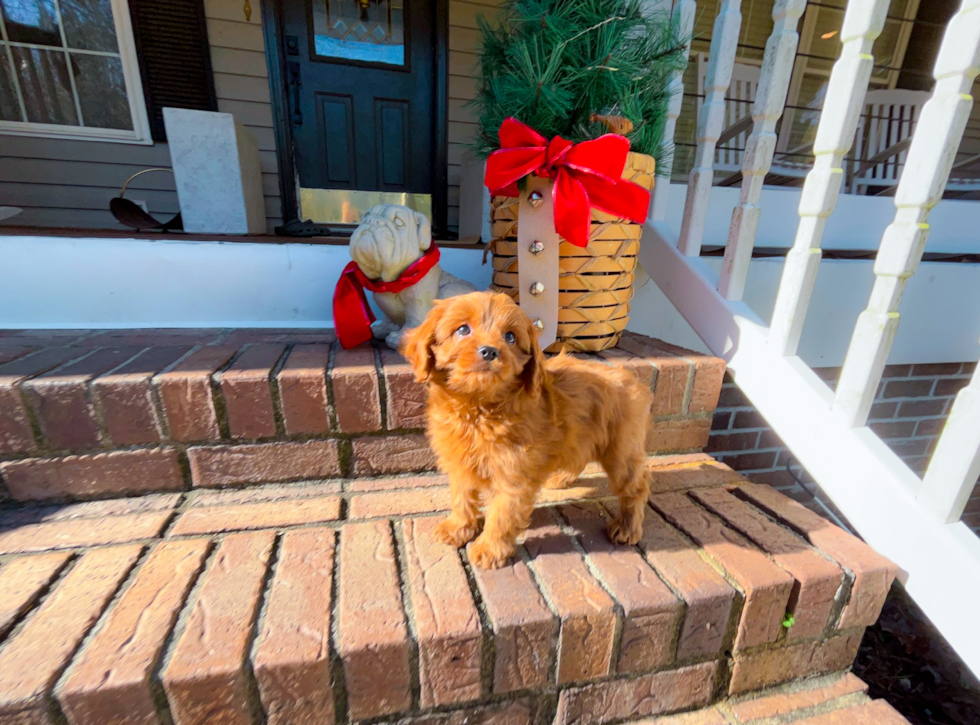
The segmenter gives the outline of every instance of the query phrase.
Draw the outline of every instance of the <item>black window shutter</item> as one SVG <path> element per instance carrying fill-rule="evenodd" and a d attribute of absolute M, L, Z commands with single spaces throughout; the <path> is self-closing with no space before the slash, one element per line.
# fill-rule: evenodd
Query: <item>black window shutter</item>
<path fill-rule="evenodd" d="M 167 106 L 202 110 L 217 111 L 217 103 L 213 79 L 203 0 L 129 0 L 134 33 L 152 136 L 155 141 L 166 141 L 162 109 Z"/>

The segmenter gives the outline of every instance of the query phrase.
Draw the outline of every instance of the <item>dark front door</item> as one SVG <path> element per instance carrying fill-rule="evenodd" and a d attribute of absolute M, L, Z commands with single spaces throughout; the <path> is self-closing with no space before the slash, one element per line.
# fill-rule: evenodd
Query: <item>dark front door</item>
<path fill-rule="evenodd" d="M 283 5 L 285 50 L 289 88 L 289 118 L 292 125 L 295 159 L 300 185 L 300 216 L 321 224 L 356 223 L 362 213 L 378 202 L 404 203 L 432 216 L 433 168 L 436 138 L 436 44 L 434 0 L 286 0 Z"/>

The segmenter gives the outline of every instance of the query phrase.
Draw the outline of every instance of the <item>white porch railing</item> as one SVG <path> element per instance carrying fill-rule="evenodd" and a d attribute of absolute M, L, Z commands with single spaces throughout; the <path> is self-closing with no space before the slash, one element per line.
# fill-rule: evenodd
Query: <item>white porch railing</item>
<path fill-rule="evenodd" d="M 881 241 L 875 265 L 876 280 L 867 308 L 859 317 L 835 393 L 796 354 L 821 259 L 820 244 L 827 218 L 833 213 L 844 177 L 843 160 L 855 135 L 874 61 L 869 51 L 884 26 L 889 0 L 849 0 L 840 34 L 843 50 L 833 69 L 814 145 L 815 163 L 804 183 L 794 244 L 787 257 L 770 326 L 742 303 L 760 213 L 759 194 L 773 157 L 776 127 L 788 86 L 797 40 L 796 28 L 805 0 L 776 0 L 772 14 L 775 28 L 766 46 L 751 131 L 743 159 L 741 198 L 733 213 L 722 271 L 717 278 L 699 257 L 712 180 L 714 152 L 723 119 L 723 99 L 731 74 L 741 19 L 738 0 L 723 1 L 712 34 L 705 100 L 698 119 L 696 160 L 690 179 L 682 226 L 678 232 L 663 224 L 667 184 L 659 185 L 639 257 L 645 270 L 713 352 L 725 358 L 733 379 L 867 542 L 900 565 L 905 588 L 975 673 L 980 675 L 980 619 L 973 614 L 980 597 L 980 539 L 958 520 L 980 473 L 980 368 L 958 396 L 924 479 L 920 479 L 864 424 L 900 321 L 899 306 L 907 280 L 917 270 L 929 232 L 928 214 L 941 198 L 974 101 L 969 93 L 980 68 L 980 0 L 965 0 L 948 26 L 935 66 L 936 87 L 916 126 L 895 198 L 896 212 Z M 693 15 L 692 0 L 673 3 L 685 27 Z"/>

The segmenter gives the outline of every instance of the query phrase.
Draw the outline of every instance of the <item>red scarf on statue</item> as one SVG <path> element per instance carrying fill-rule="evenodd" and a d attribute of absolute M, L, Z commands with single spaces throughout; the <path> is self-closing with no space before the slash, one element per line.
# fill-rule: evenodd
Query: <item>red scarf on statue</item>
<path fill-rule="evenodd" d="M 438 247 L 433 242 L 428 250 L 417 260 L 404 270 L 399 277 L 390 282 L 369 279 L 353 260 L 345 268 L 335 289 L 333 304 L 334 325 L 343 349 L 349 349 L 372 339 L 370 326 L 376 319 L 366 298 L 365 289 L 378 293 L 391 293 L 396 294 L 416 284 L 439 262 L 440 254 Z"/>

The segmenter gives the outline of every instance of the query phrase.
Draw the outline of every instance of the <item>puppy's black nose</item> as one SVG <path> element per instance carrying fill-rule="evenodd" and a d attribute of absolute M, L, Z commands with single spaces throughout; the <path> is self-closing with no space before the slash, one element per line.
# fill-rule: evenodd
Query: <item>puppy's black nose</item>
<path fill-rule="evenodd" d="M 499 351 L 497 348 L 489 346 L 481 346 L 478 350 L 484 360 L 491 361 L 496 360 L 499 356 Z"/>

